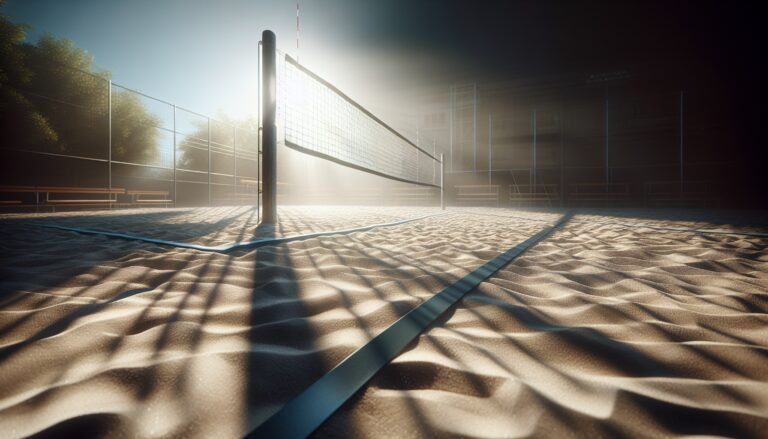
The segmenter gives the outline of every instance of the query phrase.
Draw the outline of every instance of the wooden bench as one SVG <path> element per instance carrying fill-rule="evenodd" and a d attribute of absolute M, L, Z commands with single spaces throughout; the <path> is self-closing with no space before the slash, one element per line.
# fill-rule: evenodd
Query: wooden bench
<path fill-rule="evenodd" d="M 112 204 L 117 202 L 117 195 L 125 193 L 125 189 L 121 188 L 112 188 L 72 187 L 50 186 L 0 186 L 0 192 L 11 193 L 34 193 L 36 198 L 36 204 L 67 204 L 71 205 L 86 204 Z M 59 198 L 55 196 L 64 194 L 69 195 L 107 195 L 108 198 Z M 40 199 L 40 194 L 44 194 L 44 200 Z"/>
<path fill-rule="evenodd" d="M 580 183 L 571 186 L 571 191 L 568 195 L 568 201 L 569 205 L 576 206 L 592 207 L 597 206 L 623 206 L 627 204 L 631 201 L 631 183 Z"/>
<path fill-rule="evenodd" d="M 511 206 L 528 205 L 534 205 L 545 204 L 551 207 L 559 202 L 559 194 L 558 185 L 554 184 L 539 184 L 535 185 L 509 185 L 509 201 Z"/>
<path fill-rule="evenodd" d="M 144 190 L 129 190 L 125 193 L 131 197 L 131 204 L 163 204 L 167 207 L 168 204 L 174 203 L 174 199 L 170 199 L 168 191 Z"/>
<path fill-rule="evenodd" d="M 500 196 L 500 185 L 456 185 L 456 203 L 460 206 L 499 206 Z"/>

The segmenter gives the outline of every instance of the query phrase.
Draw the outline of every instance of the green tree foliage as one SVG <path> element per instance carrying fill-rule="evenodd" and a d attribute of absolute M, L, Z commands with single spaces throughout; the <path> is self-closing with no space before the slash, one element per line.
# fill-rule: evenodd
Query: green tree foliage
<path fill-rule="evenodd" d="M 258 147 L 256 135 L 258 123 L 254 118 L 243 122 L 238 122 L 224 115 L 220 115 L 217 120 L 211 120 L 210 131 L 210 137 L 212 150 L 231 154 L 235 143 L 240 154 L 245 152 L 256 153 Z M 183 136 L 180 140 L 178 146 L 179 155 L 178 166 L 184 169 L 203 171 L 208 170 L 208 119 L 201 119 L 192 123 L 193 128 L 192 132 Z M 225 172 L 232 172 L 231 169 Z"/>
<path fill-rule="evenodd" d="M 41 38 L 36 46 L 24 45 L 26 65 L 32 73 L 29 83 L 24 89 L 25 95 L 45 118 L 57 135 L 57 141 L 51 144 L 34 145 L 45 151 L 105 158 L 108 139 L 108 72 L 92 73 L 93 56 L 78 48 L 70 40 L 60 40 L 48 35 Z"/>
<path fill-rule="evenodd" d="M 160 119 L 146 110 L 139 95 L 126 90 L 117 92 L 113 90 L 112 107 L 112 151 L 113 159 L 126 162 L 148 164 L 157 164 L 160 155 L 158 130 L 157 128 L 160 124 Z"/>
<path fill-rule="evenodd" d="M 199 171 L 204 171 L 208 169 L 208 121 L 200 119 L 191 123 L 194 128 L 192 132 L 184 135 L 180 140 L 178 146 L 178 151 L 179 155 L 177 165 L 183 169 Z"/>
<path fill-rule="evenodd" d="M 0 117 L 5 138 L 2 146 L 99 158 L 106 158 L 109 141 L 109 72 L 95 69 L 93 56 L 66 39 L 58 39 L 46 34 L 34 45 L 24 43 L 25 27 L 12 23 L 5 15 L 0 15 Z M 158 135 L 156 127 L 159 123 L 158 118 L 149 113 L 143 105 L 139 96 L 126 90 L 113 94 L 112 117 L 112 155 L 115 160 L 140 163 L 151 163 L 159 157 Z"/>
<path fill-rule="evenodd" d="M 6 16 L 0 14 L 0 128 L 4 146 L 15 148 L 24 148 L 32 144 L 51 143 L 58 140 L 58 136 L 44 117 L 22 91 L 29 86 L 33 74 L 26 64 L 26 55 L 23 45 L 26 27 L 12 23 Z M 5 1 L 0 1 L 1 7 Z"/>

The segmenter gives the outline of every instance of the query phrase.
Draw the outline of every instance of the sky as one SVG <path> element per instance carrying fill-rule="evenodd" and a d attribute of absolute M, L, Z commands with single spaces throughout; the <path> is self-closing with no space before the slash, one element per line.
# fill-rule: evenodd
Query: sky
<path fill-rule="evenodd" d="M 34 43 L 44 33 L 73 40 L 77 46 L 93 54 L 97 65 L 112 72 L 114 82 L 207 115 L 224 113 L 235 118 L 243 118 L 256 113 L 257 61 L 258 43 L 262 29 L 270 29 L 278 35 L 278 49 L 290 54 L 355 98 L 380 109 L 388 104 L 378 102 L 378 97 L 386 95 L 387 81 L 364 79 L 369 73 L 381 78 L 393 69 L 384 62 L 380 62 L 360 43 L 365 21 L 375 17 L 376 10 L 360 7 L 356 1 L 314 1 L 301 3 L 301 51 L 296 50 L 296 1 L 223 1 L 219 2 L 180 0 L 151 1 L 75 0 L 9 0 L 3 11 L 16 22 L 30 25 L 27 40 Z"/>

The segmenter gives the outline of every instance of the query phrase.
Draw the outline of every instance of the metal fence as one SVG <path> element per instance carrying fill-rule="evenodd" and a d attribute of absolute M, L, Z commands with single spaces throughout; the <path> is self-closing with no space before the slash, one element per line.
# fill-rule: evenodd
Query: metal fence
<path fill-rule="evenodd" d="M 13 195 L 14 200 L 23 205 L 29 202 L 40 202 L 38 193 L 33 200 L 31 188 L 56 188 L 66 193 L 84 192 L 72 198 L 83 198 L 83 202 L 96 201 L 81 195 L 89 190 L 115 194 L 109 205 L 164 205 L 187 206 L 236 204 L 259 205 L 259 182 L 260 138 L 258 129 L 218 120 L 115 83 L 96 74 L 57 64 L 52 67 L 63 71 L 61 84 L 34 83 L 19 92 L 30 104 L 44 129 L 18 129 L 1 144 L 2 174 L 0 181 L 4 194 L 12 193 L 14 188 L 27 190 Z"/>
<path fill-rule="evenodd" d="M 724 193 L 735 190 L 713 180 L 712 176 L 737 172 L 740 165 L 717 162 L 686 163 L 686 180 L 681 182 L 679 164 L 659 165 L 615 165 L 608 168 L 601 166 L 575 166 L 541 165 L 536 168 L 526 167 L 495 168 L 490 171 L 458 171 L 447 174 L 447 187 L 451 200 L 455 199 L 460 185 L 475 185 L 474 187 L 501 187 L 499 205 L 505 206 L 505 202 L 514 201 L 514 205 L 529 204 L 541 204 L 543 194 L 549 206 L 579 206 L 612 205 L 653 207 L 663 205 L 702 207 L 718 207 L 724 200 Z M 588 199 L 585 194 L 590 194 L 597 198 Z"/>

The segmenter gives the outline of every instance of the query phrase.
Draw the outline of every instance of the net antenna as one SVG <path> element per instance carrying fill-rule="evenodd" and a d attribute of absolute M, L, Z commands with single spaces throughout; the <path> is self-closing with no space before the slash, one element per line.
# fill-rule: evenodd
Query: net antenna
<path fill-rule="evenodd" d="M 294 150 L 371 174 L 400 182 L 434 188 L 442 191 L 444 175 L 437 175 L 437 168 L 443 171 L 442 160 L 435 153 L 426 151 L 378 118 L 334 86 L 300 64 L 288 55 L 281 52 L 278 59 L 274 33 L 266 30 L 263 34 L 263 126 L 263 211 L 262 222 L 273 224 L 276 220 L 276 151 L 278 132 L 282 144 Z"/>

